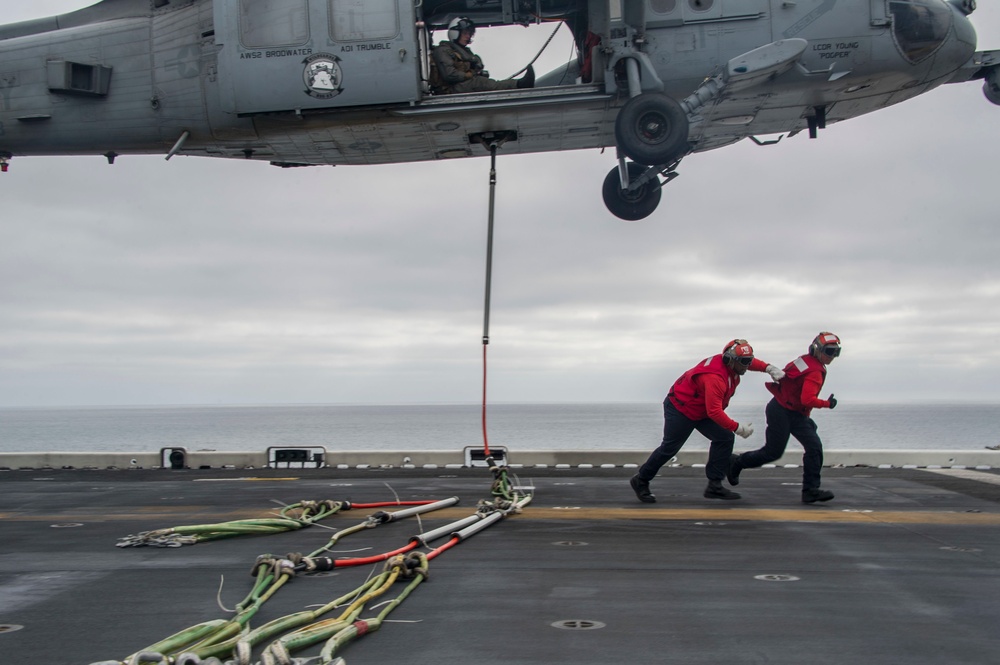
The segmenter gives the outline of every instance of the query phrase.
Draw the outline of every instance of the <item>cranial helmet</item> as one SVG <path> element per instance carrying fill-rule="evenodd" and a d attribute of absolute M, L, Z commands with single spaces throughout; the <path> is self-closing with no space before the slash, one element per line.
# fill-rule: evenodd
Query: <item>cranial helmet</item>
<path fill-rule="evenodd" d="M 839 357 L 841 350 L 841 343 L 838 336 L 830 332 L 821 332 L 814 339 L 810 345 L 809 350 L 810 354 L 818 359 L 822 354 L 831 358 Z"/>
<path fill-rule="evenodd" d="M 449 22 L 448 29 L 448 37 L 450 41 L 457 41 L 463 31 L 469 31 L 474 34 L 476 29 L 474 22 L 470 19 L 466 17 L 456 17 Z"/>
<path fill-rule="evenodd" d="M 727 343 L 723 351 L 723 361 L 728 366 L 732 366 L 737 362 L 747 368 L 754 358 L 754 353 L 750 344 L 744 339 L 734 339 Z"/>

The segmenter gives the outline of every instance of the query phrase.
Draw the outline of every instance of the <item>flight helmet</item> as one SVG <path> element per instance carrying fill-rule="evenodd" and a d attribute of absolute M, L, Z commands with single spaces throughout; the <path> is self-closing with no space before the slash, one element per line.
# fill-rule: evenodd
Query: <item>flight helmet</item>
<path fill-rule="evenodd" d="M 754 359 L 754 353 L 751 345 L 744 339 L 734 339 L 726 344 L 723 351 L 723 360 L 725 365 L 743 374 Z M 742 367 L 742 372 L 737 369 Z"/>
<path fill-rule="evenodd" d="M 840 337 L 830 332 L 820 332 L 814 339 L 810 345 L 809 350 L 810 354 L 815 358 L 820 359 L 824 356 L 832 360 L 840 355 L 841 349 Z"/>
<path fill-rule="evenodd" d="M 473 35 L 476 29 L 475 24 L 472 20 L 466 17 L 456 17 L 449 22 L 448 29 L 448 37 L 450 41 L 454 42 L 458 40 L 463 31 L 470 31 Z"/>

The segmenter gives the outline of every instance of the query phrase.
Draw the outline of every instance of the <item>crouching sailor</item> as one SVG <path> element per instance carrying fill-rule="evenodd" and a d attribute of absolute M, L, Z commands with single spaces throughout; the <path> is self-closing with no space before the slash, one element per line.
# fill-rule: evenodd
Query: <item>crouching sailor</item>
<path fill-rule="evenodd" d="M 776 382 L 785 375 L 780 369 L 754 357 L 752 348 L 746 340 L 736 339 L 725 345 L 723 353 L 706 359 L 682 375 L 673 385 L 663 403 L 664 413 L 664 429 L 662 442 L 629 481 L 639 500 L 646 503 L 656 502 L 655 496 L 650 492 L 649 484 L 661 467 L 673 458 L 695 429 L 711 441 L 706 473 L 708 484 L 704 493 L 705 498 L 732 500 L 741 497 L 721 484 L 728 470 L 736 434 L 747 439 L 753 432 L 752 423 L 741 424 L 728 417 L 725 411 L 740 382 L 740 378 L 748 370 L 768 373 Z"/>

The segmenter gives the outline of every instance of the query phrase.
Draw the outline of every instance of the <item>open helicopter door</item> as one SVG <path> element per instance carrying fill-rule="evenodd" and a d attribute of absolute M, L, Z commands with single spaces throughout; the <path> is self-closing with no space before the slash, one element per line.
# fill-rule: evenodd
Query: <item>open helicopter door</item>
<path fill-rule="evenodd" d="M 214 0 L 215 38 L 220 48 L 218 59 L 221 106 L 226 112 L 244 115 L 412 102 L 419 98 L 420 71 L 413 0 Z"/>

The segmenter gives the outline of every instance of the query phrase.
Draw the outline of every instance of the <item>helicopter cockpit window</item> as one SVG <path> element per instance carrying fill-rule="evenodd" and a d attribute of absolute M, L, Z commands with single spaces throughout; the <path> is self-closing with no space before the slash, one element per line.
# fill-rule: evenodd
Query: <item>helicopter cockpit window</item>
<path fill-rule="evenodd" d="M 941 0 L 892 0 L 889 4 L 892 17 L 893 32 L 897 43 L 907 59 L 915 63 L 929 56 L 945 42 L 951 28 L 952 10 Z"/>
<path fill-rule="evenodd" d="M 336 42 L 391 39 L 399 35 L 400 27 L 397 7 L 399 0 L 330 0 L 331 35 Z"/>
<path fill-rule="evenodd" d="M 309 25 L 308 0 L 239 0 L 240 42 L 247 48 L 263 48 L 283 46 L 296 46 L 304 44 L 308 41 L 310 32 Z"/>

